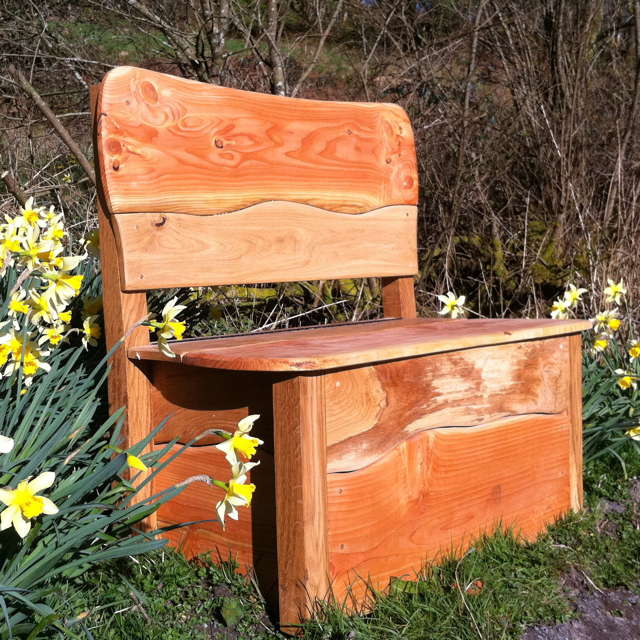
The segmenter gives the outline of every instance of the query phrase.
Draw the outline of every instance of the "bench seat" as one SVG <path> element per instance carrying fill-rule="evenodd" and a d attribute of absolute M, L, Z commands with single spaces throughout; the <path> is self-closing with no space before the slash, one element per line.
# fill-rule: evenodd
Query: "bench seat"
<path fill-rule="evenodd" d="M 585 320 L 513 319 L 386 319 L 378 321 L 256 333 L 248 335 L 190 339 L 170 344 L 177 357 L 172 359 L 163 355 L 155 344 L 131 347 L 128 351 L 129 358 L 136 360 L 166 360 L 199 367 L 233 370 L 260 371 L 320 371 L 354 366 L 437 353 L 565 335 L 589 329 L 592 325 Z"/>

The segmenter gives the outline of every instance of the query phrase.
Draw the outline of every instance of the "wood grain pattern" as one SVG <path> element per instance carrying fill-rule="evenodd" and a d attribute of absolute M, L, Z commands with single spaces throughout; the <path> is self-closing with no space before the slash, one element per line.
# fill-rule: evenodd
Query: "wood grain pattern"
<path fill-rule="evenodd" d="M 239 420 L 253 413 L 262 416 L 254 425 L 252 433 L 264 441 L 263 449 L 273 452 L 272 387 L 273 382 L 282 378 L 282 374 L 222 371 L 185 366 L 179 363 L 163 362 L 154 362 L 151 369 L 152 388 L 150 398 L 152 424 L 157 424 L 168 417 L 166 425 L 156 438 L 156 443 L 168 442 L 177 437 L 178 442 L 186 443 L 208 429 L 223 429 L 234 432 Z M 198 446 L 220 441 L 216 436 L 206 436 L 198 441 Z"/>
<path fill-rule="evenodd" d="M 328 468 L 330 472 L 349 472 L 368 466 L 417 432 L 440 427 L 470 427 L 491 422 L 502 418 L 530 414 L 557 414 L 568 411 L 569 403 L 568 377 L 570 360 L 566 337 L 486 347 L 421 357 L 332 372 L 326 375 Z"/>
<path fill-rule="evenodd" d="M 197 216 L 185 214 L 153 213 L 122 214 L 113 216 L 121 253 L 121 267 L 124 290 L 131 291 L 173 287 L 332 279 L 417 273 L 417 212 L 415 206 L 390 206 L 356 216 L 322 210 L 310 206 L 287 202 L 268 202 L 226 215 Z"/>
<path fill-rule="evenodd" d="M 583 458 L 582 403 L 582 341 L 580 335 L 573 335 L 566 338 L 569 352 L 569 362 L 567 378 L 569 398 L 568 409 L 571 426 L 571 445 L 569 467 L 571 490 L 571 506 L 573 510 L 578 511 L 583 507 Z"/>
<path fill-rule="evenodd" d="M 288 200 L 346 213 L 360 213 L 388 205 L 417 204 L 418 181 L 412 127 L 404 111 L 395 104 L 328 102 L 280 97 L 214 86 L 141 69 L 120 66 L 105 75 L 99 107 L 101 116 L 97 144 L 109 207 L 111 213 L 134 212 L 176 212 L 206 214 L 234 211 L 263 201 Z"/>
<path fill-rule="evenodd" d="M 103 207 L 104 200 L 103 183 L 98 174 L 98 213 L 100 245 L 100 257 L 102 276 L 106 347 L 108 351 L 122 339 L 122 346 L 113 353 L 109 363 L 111 368 L 108 381 L 109 409 L 111 413 L 126 407 L 126 419 L 123 431 L 124 441 L 121 446 L 126 449 L 139 442 L 147 436 L 152 426 L 150 404 L 150 386 L 146 362 L 132 362 L 127 356 L 128 348 L 149 345 L 149 331 L 143 327 L 133 327 L 147 316 L 146 294 L 142 293 L 123 293 L 118 266 L 118 249 L 113 229 Z M 137 492 L 132 502 L 142 501 L 151 495 L 151 486 L 148 484 Z M 94 122 L 93 132 L 95 137 L 95 105 L 99 101 L 98 89 L 94 87 L 91 93 L 91 99 Z M 151 529 L 155 528 L 156 514 L 152 514 L 145 521 L 145 526 Z M 147 453 L 151 449 L 151 444 L 141 454 Z"/>
<path fill-rule="evenodd" d="M 567 415 L 556 416 L 526 416 L 479 427 L 438 429 L 420 433 L 397 447 L 375 464 L 353 473 L 332 473 L 328 475 L 328 508 L 329 558 L 333 590 L 338 600 L 345 597 L 349 583 L 354 582 L 353 593 L 357 596 L 363 593 L 363 584 L 358 578 L 370 579 L 376 588 L 385 588 L 391 576 L 412 578 L 427 560 L 433 560 L 453 549 L 459 554 L 480 532 L 490 532 L 498 525 L 511 526 L 527 538 L 532 538 L 571 506 L 569 474 L 570 426 Z"/>
<path fill-rule="evenodd" d="M 207 339 L 176 343 L 174 349 L 180 362 L 196 366 L 227 369 L 263 371 L 309 371 L 354 366 L 448 351 L 531 340 L 575 333 L 590 328 L 592 323 L 582 320 L 538 320 L 530 319 L 460 320 L 408 319 L 346 326 L 318 328 L 253 336 Z M 129 358 L 162 360 L 166 359 L 154 345 L 129 350 Z"/>
<path fill-rule="evenodd" d="M 382 279 L 382 289 L 383 311 L 385 317 L 406 318 L 416 318 L 416 307 L 414 285 L 414 280 L 413 276 L 399 276 L 401 277 L 385 278 Z"/>
<path fill-rule="evenodd" d="M 199 482 L 191 484 L 178 496 L 162 506 L 158 512 L 158 526 L 163 527 L 186 522 L 210 520 L 171 531 L 165 534 L 171 544 L 189 558 L 208 552 L 215 560 L 235 559 L 241 570 L 254 569 L 262 592 L 268 600 L 274 604 L 277 597 L 277 571 L 275 525 L 275 497 L 273 457 L 262 448 L 256 459 L 260 460 L 260 465 L 251 471 L 250 480 L 256 484 L 255 498 L 249 508 L 241 508 L 238 521 L 229 519 L 224 530 L 215 519 L 215 505 L 222 495 L 222 490 Z M 188 449 L 167 466 L 154 480 L 154 491 L 160 491 L 176 485 L 197 474 L 204 473 L 226 482 L 229 475 L 229 466 L 221 453 L 212 446 L 200 446 Z"/>
<path fill-rule="evenodd" d="M 280 619 L 281 626 L 296 624 L 307 616 L 315 598 L 323 599 L 327 596 L 329 587 L 327 544 L 327 488 L 324 381 L 322 376 L 308 375 L 292 377 L 277 383 L 273 386 L 276 502 Z"/>

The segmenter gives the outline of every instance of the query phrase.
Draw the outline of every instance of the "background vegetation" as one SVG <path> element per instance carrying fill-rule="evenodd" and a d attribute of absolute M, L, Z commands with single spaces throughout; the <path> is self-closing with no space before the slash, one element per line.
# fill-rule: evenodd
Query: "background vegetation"
<path fill-rule="evenodd" d="M 132 64 L 249 90 L 266 91 L 311 98 L 399 102 L 410 114 L 415 130 L 421 181 L 419 298 L 424 311 L 434 307 L 434 294 L 452 289 L 465 294 L 475 312 L 488 315 L 544 315 L 567 280 L 601 290 L 605 277 L 624 278 L 631 284 L 629 301 L 632 317 L 638 308 L 636 244 L 640 236 L 638 146 L 634 143 L 639 111 L 640 70 L 638 1 L 632 0 L 512 0 L 426 0 L 419 2 L 386 0 L 79 0 L 74 2 L 5 0 L 0 5 L 0 168 L 27 193 L 52 201 L 65 211 L 76 234 L 82 235 L 95 226 L 94 188 L 76 160 L 8 70 L 10 62 L 21 69 L 90 158 L 88 90 L 112 65 Z M 201 292 L 213 329 L 230 328 L 365 317 L 378 313 L 378 285 L 374 281 L 240 288 Z M 0 212 L 13 204 L 13 196 L 0 185 Z M 302 311 L 308 315 L 287 322 Z"/>

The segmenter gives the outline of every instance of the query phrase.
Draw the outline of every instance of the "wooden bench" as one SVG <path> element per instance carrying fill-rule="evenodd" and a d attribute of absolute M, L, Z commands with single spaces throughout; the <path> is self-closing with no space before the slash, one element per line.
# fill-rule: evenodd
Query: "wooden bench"
<path fill-rule="evenodd" d="M 365 588 L 358 576 L 382 588 L 392 576 L 413 576 L 423 563 L 453 549 L 462 550 L 476 535 L 501 523 L 532 537 L 564 512 L 581 507 L 581 331 L 590 326 L 585 321 L 417 319 L 412 279 L 417 270 L 417 173 L 412 128 L 403 110 L 394 105 L 297 100 L 211 86 L 135 68 L 123 67 L 110 71 L 94 94 L 95 130 L 106 335 L 109 346 L 126 334 L 125 347 L 115 355 L 108 388 L 112 410 L 127 404 L 127 439 L 134 444 L 167 415 L 172 415 L 156 446 L 177 437 L 184 442 L 209 427 L 232 428 L 246 414 L 262 414 L 254 429 L 265 444 L 252 479 L 258 486 L 254 504 L 224 530 L 210 522 L 171 532 L 171 542 L 188 555 L 211 551 L 254 567 L 265 593 L 277 588 L 282 623 L 298 622 L 314 597 L 358 598 Z M 159 288 L 381 276 L 385 319 L 372 322 L 183 341 L 174 345 L 176 359 L 164 358 L 144 328 L 129 329 L 147 314 L 146 291 Z M 189 450 L 162 474 L 152 489 L 160 490 L 200 471 L 226 480 L 229 471 L 212 438 Z M 158 524 L 213 518 L 217 491 L 195 484 L 158 512 Z"/>

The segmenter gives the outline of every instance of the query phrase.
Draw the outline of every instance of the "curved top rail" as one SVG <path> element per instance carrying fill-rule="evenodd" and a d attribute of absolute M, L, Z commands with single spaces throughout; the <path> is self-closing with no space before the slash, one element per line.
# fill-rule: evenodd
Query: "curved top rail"
<path fill-rule="evenodd" d="M 206 84 L 133 67 L 119 67 L 109 72 L 102 82 L 97 104 L 96 143 L 102 190 L 109 213 L 149 212 L 207 214 L 235 211 L 262 202 L 277 200 L 297 202 L 340 213 L 357 214 L 390 205 L 417 205 L 418 180 L 412 127 L 405 112 L 397 105 L 306 100 L 253 93 Z"/>

